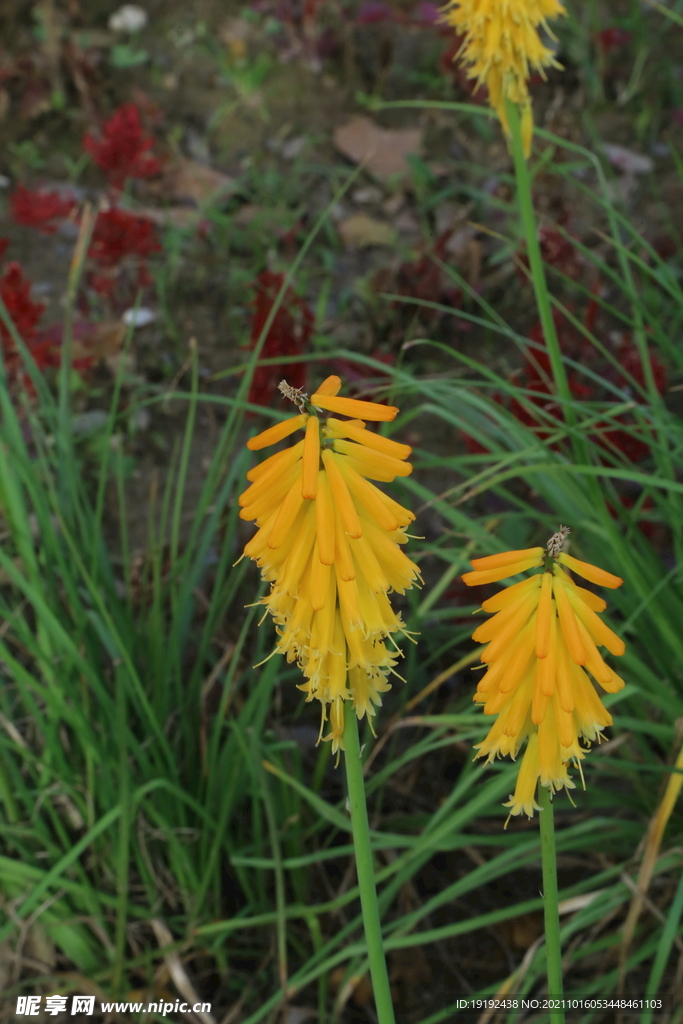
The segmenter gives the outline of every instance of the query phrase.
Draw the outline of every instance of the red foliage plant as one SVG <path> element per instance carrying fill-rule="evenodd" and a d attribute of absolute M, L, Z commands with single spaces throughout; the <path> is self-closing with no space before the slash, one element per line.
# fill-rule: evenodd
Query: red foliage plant
<path fill-rule="evenodd" d="M 260 354 L 263 359 L 281 356 L 295 356 L 303 354 L 312 334 L 314 323 L 314 314 L 303 300 L 288 287 L 268 331 Z M 270 405 L 276 393 L 278 383 L 284 376 L 293 387 L 304 389 L 306 380 L 306 363 L 296 362 L 257 366 L 252 379 L 248 397 L 250 403 L 266 406 Z M 250 338 L 250 349 L 255 347 L 262 333 L 284 281 L 284 274 L 265 271 L 257 277 Z"/>
<path fill-rule="evenodd" d="M 116 264 L 128 256 L 136 256 L 143 260 L 153 253 L 161 251 L 154 222 L 149 218 L 132 214 L 114 207 L 98 213 L 89 248 L 88 255 L 103 266 L 110 267 Z"/>
<path fill-rule="evenodd" d="M 0 295 L 17 332 L 26 345 L 40 371 L 49 366 L 58 366 L 60 361 L 60 344 L 54 337 L 54 331 L 38 332 L 38 326 L 44 310 L 44 304 L 33 302 L 31 298 L 31 281 L 25 277 L 19 262 L 8 262 L 0 278 Z M 0 341 L 2 345 L 4 362 L 10 388 L 23 387 L 33 400 L 36 396 L 35 387 L 24 367 L 23 360 L 6 325 L 0 321 Z M 91 365 L 92 358 L 74 360 L 74 368 L 81 369 Z M 7 246 L 7 241 L 0 238 L 0 257 Z"/>
<path fill-rule="evenodd" d="M 56 191 L 38 190 L 32 191 L 20 183 L 9 197 L 11 216 L 16 223 L 21 225 L 35 228 L 46 234 L 53 234 L 57 229 L 57 225 L 53 222 L 68 218 L 75 206 L 74 200 L 70 198 L 63 199 Z"/>
<path fill-rule="evenodd" d="M 132 102 L 121 106 L 104 125 L 101 138 L 97 139 L 87 133 L 83 140 L 83 148 L 106 174 L 109 184 L 115 188 L 122 189 L 128 178 L 144 179 L 153 177 L 159 173 L 162 165 L 160 159 L 150 153 L 155 141 L 150 137 L 145 135 L 137 108 Z"/>
<path fill-rule="evenodd" d="M 0 296 L 15 327 L 18 334 L 27 345 L 35 339 L 39 322 L 44 310 L 44 304 L 32 302 L 30 293 L 32 282 L 24 276 L 20 263 L 12 261 L 8 263 L 0 279 Z M 8 328 L 0 320 L 0 336 L 5 354 L 14 349 L 14 342 Z"/>

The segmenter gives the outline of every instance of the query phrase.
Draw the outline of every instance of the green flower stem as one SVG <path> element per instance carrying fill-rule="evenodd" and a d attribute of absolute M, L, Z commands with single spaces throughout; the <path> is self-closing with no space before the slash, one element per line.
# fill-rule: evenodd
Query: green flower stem
<path fill-rule="evenodd" d="M 563 978 L 559 920 L 557 875 L 553 807 L 550 788 L 538 783 L 538 802 L 541 808 L 539 817 L 541 845 L 546 950 L 548 985 L 548 994 L 553 997 L 561 997 L 563 993 Z M 553 1024 L 564 1024 L 564 1012 L 553 1015 Z"/>
<path fill-rule="evenodd" d="M 512 149 L 517 187 L 517 198 L 528 255 L 531 277 L 541 324 L 549 357 L 556 390 L 562 405 L 563 414 L 568 426 L 573 426 L 575 421 L 572 399 L 556 330 L 538 237 L 537 225 L 532 196 L 531 179 L 524 151 L 518 106 L 507 100 L 506 109 L 511 133 Z"/>
<path fill-rule="evenodd" d="M 366 942 L 377 1015 L 379 1024 L 395 1024 L 387 967 L 384 952 L 374 873 L 365 790 L 356 714 L 352 701 L 348 700 L 344 702 L 344 756 L 359 889 Z"/>

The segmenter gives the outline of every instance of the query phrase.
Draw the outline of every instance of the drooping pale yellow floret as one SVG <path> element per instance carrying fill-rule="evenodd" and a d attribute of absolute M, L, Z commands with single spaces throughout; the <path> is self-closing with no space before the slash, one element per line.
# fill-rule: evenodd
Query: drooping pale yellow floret
<path fill-rule="evenodd" d="M 282 384 L 283 393 L 312 409 L 268 429 L 246 443 L 251 450 L 259 450 L 304 429 L 304 439 L 269 458 L 246 474 L 252 485 L 239 497 L 240 518 L 254 522 L 259 529 L 246 546 L 244 554 L 255 560 L 272 589 L 263 602 L 275 621 L 278 637 L 275 649 L 302 669 L 307 700 L 319 699 L 323 706 L 323 725 L 329 716 L 333 751 L 342 748 L 343 700 L 352 700 L 358 717 L 373 716 L 401 653 L 391 637 L 405 629 L 400 615 L 393 611 L 388 596 L 393 590 L 402 593 L 420 579 L 418 567 L 400 550 L 414 515 L 383 493 L 372 481 L 388 482 L 413 472 L 407 460 L 413 449 L 368 430 L 365 421 L 393 421 L 397 408 L 340 397 L 341 379 L 332 375 L 309 400 Z M 321 423 L 316 409 L 352 417 L 347 421 L 332 417 Z"/>
<path fill-rule="evenodd" d="M 533 130 L 533 118 L 528 81 L 533 70 L 544 76 L 544 69 L 549 66 L 560 67 L 549 48 L 542 43 L 539 27 L 552 36 L 547 21 L 566 13 L 559 0 L 451 0 L 442 11 L 443 20 L 465 39 L 456 58 L 468 65 L 468 77 L 476 80 L 477 86 L 487 85 L 491 105 L 495 109 L 507 136 L 510 132 L 505 103 L 507 99 L 521 107 L 523 140 L 526 156 L 530 153 Z"/>
<path fill-rule="evenodd" d="M 517 756 L 526 739 L 528 743 L 519 770 L 515 791 L 508 804 L 511 814 L 534 814 L 537 782 L 553 790 L 575 788 L 567 769 L 571 761 L 578 767 L 586 752 L 578 743 L 581 738 L 589 742 L 600 739 L 601 731 L 613 721 L 597 695 L 592 679 L 606 692 L 617 692 L 625 683 L 605 662 L 598 648 L 605 647 L 612 655 L 622 656 L 626 645 L 597 614 L 607 607 L 603 599 L 573 582 L 566 568 L 592 582 L 614 589 L 622 584 L 621 578 L 560 552 L 569 528 L 563 528 L 548 541 L 547 553 L 542 547 L 506 552 L 471 561 L 475 569 L 462 577 L 469 586 L 499 581 L 529 569 L 544 566 L 544 570 L 505 589 L 482 603 L 482 610 L 494 614 L 474 631 L 473 639 L 486 645 L 480 657 L 487 669 L 478 684 L 474 700 L 483 706 L 484 714 L 498 716 L 475 756 L 491 761 L 497 756 Z"/>

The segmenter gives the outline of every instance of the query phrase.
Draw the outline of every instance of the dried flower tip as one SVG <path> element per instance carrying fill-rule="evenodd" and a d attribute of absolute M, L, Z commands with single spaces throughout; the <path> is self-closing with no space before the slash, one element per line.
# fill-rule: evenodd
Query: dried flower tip
<path fill-rule="evenodd" d="M 301 389 L 292 386 L 284 379 L 279 383 L 278 388 L 282 395 L 294 403 L 303 415 L 306 411 L 306 405 L 308 397 Z"/>
<path fill-rule="evenodd" d="M 559 531 L 552 535 L 547 544 L 548 557 L 557 558 L 562 551 L 564 544 L 570 533 L 570 528 L 566 526 L 560 526 Z"/>

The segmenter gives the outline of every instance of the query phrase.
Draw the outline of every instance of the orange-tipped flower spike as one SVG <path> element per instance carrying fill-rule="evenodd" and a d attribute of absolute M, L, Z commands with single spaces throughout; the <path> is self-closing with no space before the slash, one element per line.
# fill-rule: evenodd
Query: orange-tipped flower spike
<path fill-rule="evenodd" d="M 400 616 L 392 610 L 387 596 L 394 590 L 402 593 L 420 580 L 419 569 L 400 549 L 407 539 L 403 529 L 415 517 L 369 480 L 391 481 L 412 471 L 406 460 L 412 449 L 366 429 L 365 421 L 393 421 L 398 409 L 338 396 L 342 380 L 330 375 L 310 399 L 283 381 L 279 389 L 298 406 L 300 414 L 271 427 L 248 442 L 250 450 L 260 450 L 304 429 L 306 437 L 248 472 L 251 485 L 239 499 L 241 519 L 256 520 L 259 530 L 245 548 L 245 554 L 255 560 L 272 589 L 263 602 L 277 625 L 276 650 L 301 667 L 307 700 L 318 699 L 322 705 L 322 719 L 331 725 L 330 739 L 335 752 L 343 747 L 343 700 L 352 700 L 358 717 L 373 716 L 400 655 L 392 635 L 406 632 Z M 316 408 L 352 417 L 350 421 L 318 418 Z"/>
<path fill-rule="evenodd" d="M 542 571 L 503 590 L 483 603 L 482 608 L 494 616 L 477 627 L 472 638 L 487 645 L 480 658 L 489 667 L 478 685 L 474 700 L 483 706 L 484 714 L 497 716 L 485 740 L 478 747 L 477 757 L 486 757 L 489 762 L 497 756 L 511 755 L 514 760 L 528 739 L 513 795 L 506 805 L 514 815 L 524 812 L 531 817 L 536 808 L 536 788 L 539 783 L 553 790 L 575 788 L 568 771 L 570 764 L 578 766 L 587 751 L 578 742 L 599 740 L 603 729 L 611 724 L 611 717 L 600 701 L 592 680 L 607 692 L 617 692 L 625 683 L 605 662 L 598 648 L 602 646 L 615 656 L 624 654 L 625 644 L 598 615 L 606 607 L 603 599 L 576 584 L 567 573 L 568 568 L 594 583 L 616 588 L 623 580 L 605 571 L 561 552 L 570 530 L 564 527 L 548 541 L 546 553 L 541 547 L 502 553 L 471 561 L 475 569 L 462 577 L 469 586 L 508 578 L 526 569 L 543 567 Z"/>

